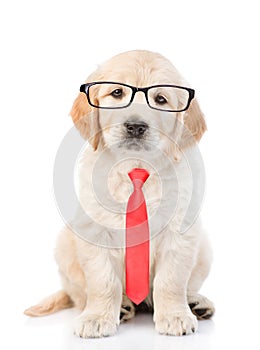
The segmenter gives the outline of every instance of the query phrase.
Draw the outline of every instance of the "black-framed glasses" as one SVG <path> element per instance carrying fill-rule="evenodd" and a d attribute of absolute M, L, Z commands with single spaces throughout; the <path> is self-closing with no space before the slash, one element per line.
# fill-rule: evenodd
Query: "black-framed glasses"
<path fill-rule="evenodd" d="M 150 108 L 162 111 L 173 112 L 181 112 L 187 110 L 191 102 L 195 95 L 195 90 L 185 87 L 166 84 L 155 85 L 148 87 L 135 87 L 127 84 L 107 81 L 100 81 L 98 82 L 93 82 L 84 84 L 80 86 L 80 91 L 86 94 L 89 103 L 92 107 L 107 109 L 116 109 L 128 107 L 132 103 L 137 92 L 142 92 L 145 94 L 146 102 Z"/>

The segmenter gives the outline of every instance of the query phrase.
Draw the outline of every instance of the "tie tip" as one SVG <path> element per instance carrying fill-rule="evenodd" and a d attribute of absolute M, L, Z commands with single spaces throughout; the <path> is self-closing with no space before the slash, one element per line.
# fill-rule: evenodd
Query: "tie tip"
<path fill-rule="evenodd" d="M 144 297 L 139 297 L 135 295 L 136 296 L 132 296 L 126 293 L 128 297 L 135 305 L 139 305 L 140 304 L 144 301 L 147 296 L 146 294 Z"/>

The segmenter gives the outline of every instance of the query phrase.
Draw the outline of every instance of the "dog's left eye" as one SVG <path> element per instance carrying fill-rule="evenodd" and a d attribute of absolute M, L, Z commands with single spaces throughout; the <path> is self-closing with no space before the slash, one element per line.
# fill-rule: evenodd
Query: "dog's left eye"
<path fill-rule="evenodd" d="M 163 96 L 159 94 L 155 97 L 155 102 L 158 104 L 162 105 L 166 103 L 167 103 L 167 99 Z"/>
<path fill-rule="evenodd" d="M 123 93 L 122 89 L 115 89 L 111 94 L 113 97 L 118 98 L 122 97 Z"/>

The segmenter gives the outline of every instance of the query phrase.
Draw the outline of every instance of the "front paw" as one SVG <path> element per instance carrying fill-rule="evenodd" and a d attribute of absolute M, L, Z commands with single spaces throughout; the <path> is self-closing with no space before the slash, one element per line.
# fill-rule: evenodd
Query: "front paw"
<path fill-rule="evenodd" d="M 115 334 L 117 329 L 117 324 L 107 317 L 94 315 L 83 314 L 79 316 L 74 320 L 74 333 L 78 336 L 84 338 L 94 338 L 105 337 L 110 336 Z"/>
<path fill-rule="evenodd" d="M 178 312 L 170 314 L 161 315 L 155 319 L 155 327 L 157 331 L 161 334 L 179 336 L 190 334 L 194 333 L 197 329 L 198 327 L 198 323 L 196 317 L 189 311 L 185 311 L 181 312 Z"/>

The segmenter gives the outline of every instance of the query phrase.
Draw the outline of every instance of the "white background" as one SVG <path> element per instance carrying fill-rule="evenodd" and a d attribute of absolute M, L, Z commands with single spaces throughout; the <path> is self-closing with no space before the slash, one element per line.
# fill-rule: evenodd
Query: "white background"
<path fill-rule="evenodd" d="M 0 131 L 1 171 L 1 243 L 0 247 L 1 271 L 1 347 L 7 339 L 6 348 L 32 349 L 99 349 L 118 348 L 184 349 L 255 348 L 258 342 L 259 310 L 259 205 L 259 127 L 260 61 L 259 38 L 259 3 L 253 0 L 145 1 L 49 1 L 1 1 L 0 16 L 1 53 L 0 80 L 1 120 Z M 97 64 L 120 52 L 135 48 L 157 51 L 169 58 L 195 89 L 207 120 L 208 130 L 200 144 L 207 172 L 207 191 L 202 213 L 205 225 L 211 237 L 215 258 L 211 274 L 202 291 L 215 302 L 217 311 L 213 321 L 200 322 L 197 335 L 179 338 L 159 336 L 154 331 L 151 316 L 139 316 L 136 320 L 121 326 L 117 335 L 108 339 L 96 340 L 81 340 L 73 336 L 70 323 L 76 310 L 67 310 L 52 316 L 39 319 L 29 319 L 21 313 L 24 309 L 59 288 L 59 279 L 53 255 L 57 233 L 63 224 L 55 206 L 52 187 L 53 165 L 57 149 L 63 137 L 72 125 L 68 114 L 79 87 Z"/>

